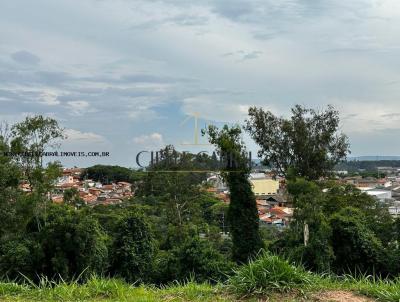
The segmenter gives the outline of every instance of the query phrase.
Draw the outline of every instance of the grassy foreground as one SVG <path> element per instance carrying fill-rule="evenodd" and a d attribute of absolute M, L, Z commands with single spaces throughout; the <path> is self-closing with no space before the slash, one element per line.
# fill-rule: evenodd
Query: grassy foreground
<path fill-rule="evenodd" d="M 240 267 L 226 283 L 215 285 L 187 282 L 183 284 L 174 284 L 164 288 L 158 288 L 150 286 L 135 286 L 116 279 L 106 279 L 94 277 L 84 284 L 79 284 L 75 282 L 55 284 L 44 279 L 39 285 L 29 283 L 23 284 L 8 282 L 0 283 L 0 301 L 118 301 L 239 301 L 361 301 L 400 301 L 400 279 L 388 280 L 376 279 L 366 276 L 357 279 L 346 276 L 342 277 L 317 275 L 306 271 L 300 267 L 294 266 L 276 256 L 264 253 L 260 258 L 247 265 Z"/>

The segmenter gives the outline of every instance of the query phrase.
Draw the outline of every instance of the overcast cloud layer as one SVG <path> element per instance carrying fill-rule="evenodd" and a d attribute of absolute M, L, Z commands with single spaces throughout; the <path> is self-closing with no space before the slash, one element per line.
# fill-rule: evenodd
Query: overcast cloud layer
<path fill-rule="evenodd" d="M 182 122 L 189 113 L 198 112 L 203 118 L 200 127 L 206 123 L 243 122 L 249 105 L 262 106 L 280 115 L 287 115 L 290 107 L 297 103 L 318 108 L 331 104 L 341 111 L 342 130 L 350 136 L 353 155 L 400 155 L 400 7 L 400 0 L 325 1 L 313 0 L 252 1 L 248 0 L 167 1 L 99 0 L 39 0 L 35 1 L 1 0 L 0 6 L 0 85 L 1 119 L 12 122 L 21 120 L 23 116 L 40 113 L 57 118 L 66 129 L 69 138 L 63 145 L 63 150 L 108 151 L 113 155 L 107 159 L 63 161 L 67 165 L 88 165 L 94 162 L 119 164 L 133 166 L 136 152 L 143 149 L 153 149 L 168 143 L 179 144 L 193 140 L 193 121 Z"/>

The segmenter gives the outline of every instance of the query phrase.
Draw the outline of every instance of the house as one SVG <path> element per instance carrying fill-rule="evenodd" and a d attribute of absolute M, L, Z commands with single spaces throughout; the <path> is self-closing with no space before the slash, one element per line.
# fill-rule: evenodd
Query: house
<path fill-rule="evenodd" d="M 53 203 L 62 204 L 64 202 L 63 197 L 62 195 L 54 195 L 53 197 L 52 195 L 52 199 L 51 197 Z"/>
<path fill-rule="evenodd" d="M 55 187 L 61 191 L 65 191 L 65 190 L 74 188 L 78 189 L 79 187 L 79 185 L 75 183 L 63 183 L 61 184 L 57 184 Z"/>
<path fill-rule="evenodd" d="M 260 209 L 259 212 L 259 217 L 260 223 L 266 225 L 287 226 L 289 223 L 293 215 L 293 208 L 283 207 L 271 207 L 273 208 L 265 209 Z"/>
<path fill-rule="evenodd" d="M 23 192 L 28 193 L 26 192 L 31 192 L 32 189 L 31 188 L 30 184 L 26 182 L 25 182 L 21 184 L 20 183 L 19 187 Z"/>
<path fill-rule="evenodd" d="M 97 200 L 97 196 L 92 194 L 88 194 L 82 197 L 83 201 L 84 199 L 85 204 L 90 204 L 88 205 L 95 203 Z"/>
<path fill-rule="evenodd" d="M 396 218 L 399 217 L 400 213 L 400 205 L 392 205 L 394 206 L 389 206 L 388 209 L 389 213 Z"/>
<path fill-rule="evenodd" d="M 71 175 L 64 175 L 60 177 L 59 177 L 57 181 L 58 184 L 73 183 L 74 183 L 74 177 Z"/>
<path fill-rule="evenodd" d="M 115 184 L 111 184 L 107 185 L 103 185 L 101 188 L 103 192 L 110 192 L 114 190 L 115 188 Z"/>
<path fill-rule="evenodd" d="M 106 200 L 102 202 L 102 204 L 107 205 L 119 204 L 122 203 L 122 200 L 118 198 L 107 198 Z"/>
<path fill-rule="evenodd" d="M 91 188 L 96 186 L 96 182 L 90 179 L 88 179 L 84 180 L 85 187 L 86 186 L 90 188 Z"/>
<path fill-rule="evenodd" d="M 270 195 L 272 196 L 267 196 L 263 199 L 265 200 L 273 207 L 275 206 L 282 207 L 286 205 L 287 205 L 287 200 L 281 195 Z"/>
<path fill-rule="evenodd" d="M 78 177 L 79 178 L 82 173 L 84 169 L 82 168 L 78 168 L 74 167 L 76 168 L 64 168 L 63 171 L 63 175 L 70 175 L 74 177 Z"/>
<path fill-rule="evenodd" d="M 132 184 L 128 182 L 117 182 L 117 186 L 120 187 L 124 188 L 128 190 L 132 190 L 131 189 Z"/>
<path fill-rule="evenodd" d="M 88 190 L 90 194 L 96 195 L 96 196 L 100 195 L 101 191 L 101 189 L 95 188 L 89 188 Z"/>
<path fill-rule="evenodd" d="M 266 201 L 267 200 L 261 199 L 256 199 L 256 202 L 257 208 L 268 209 L 272 208 L 271 207 L 271 204 Z"/>

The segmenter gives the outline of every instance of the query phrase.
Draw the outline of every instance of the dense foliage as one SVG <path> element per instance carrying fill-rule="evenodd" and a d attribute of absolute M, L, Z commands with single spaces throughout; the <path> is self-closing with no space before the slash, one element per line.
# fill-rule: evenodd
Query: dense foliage
<path fill-rule="evenodd" d="M 35 280 L 42 275 L 47 276 L 52 279 L 59 279 L 70 280 L 82 274 L 89 275 L 93 273 L 102 274 L 107 270 L 108 253 L 105 234 L 101 230 L 97 221 L 89 216 L 68 207 L 50 205 L 45 216 L 39 218 L 45 221 L 42 227 L 38 227 L 36 221 L 30 221 L 24 231 L 19 234 L 3 237 L 0 246 L 0 270 L 2 275 L 12 278 L 19 278 L 23 275 Z"/>
<path fill-rule="evenodd" d="M 137 180 L 137 176 L 134 170 L 124 167 L 119 166 L 97 165 L 93 166 L 85 169 L 82 175 L 82 179 L 91 179 L 95 181 L 98 181 L 104 184 L 109 184 L 113 182 L 118 182 L 122 181 L 127 182 L 132 182 Z"/>
<path fill-rule="evenodd" d="M 271 111 L 265 111 L 261 108 L 253 107 L 249 108 L 249 120 L 247 120 L 245 128 L 260 147 L 259 156 L 264 158 L 264 163 L 273 167 L 279 174 L 287 176 L 292 175 L 314 180 L 328 175 L 337 163 L 344 159 L 349 151 L 349 145 L 347 137 L 342 133 L 339 132 L 339 113 L 333 107 L 329 106 L 325 111 L 320 112 L 297 105 L 291 109 L 292 116 L 288 119 L 275 116 Z"/>
<path fill-rule="evenodd" d="M 397 276 L 399 272 L 398 260 L 399 248 L 397 243 L 398 229 L 396 228 L 398 221 L 393 219 L 385 206 L 381 204 L 372 197 L 362 192 L 350 185 L 343 186 L 332 183 L 318 183 L 307 181 L 302 178 L 288 183 L 288 190 L 292 195 L 295 208 L 294 219 L 290 227 L 272 247 L 276 252 L 283 253 L 288 257 L 302 263 L 308 268 L 318 271 L 332 271 L 339 274 L 348 273 L 365 273 Z M 305 224 L 309 230 L 309 237 L 306 245 L 304 232 Z"/>

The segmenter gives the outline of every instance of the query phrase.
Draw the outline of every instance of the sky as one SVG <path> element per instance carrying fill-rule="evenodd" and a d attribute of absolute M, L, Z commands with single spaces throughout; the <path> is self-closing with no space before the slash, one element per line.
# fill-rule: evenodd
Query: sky
<path fill-rule="evenodd" d="M 61 145 L 61 151 L 107 151 L 111 156 L 98 158 L 59 158 L 65 166 L 88 166 L 95 163 L 135 166 L 136 154 L 142 150 L 155 150 L 167 144 L 174 144 L 178 149 L 192 151 L 211 150 L 210 146 L 190 146 L 194 139 L 194 120 L 191 115 L 199 113 L 199 128 L 208 124 L 243 123 L 249 106 L 259 106 L 280 116 L 289 116 L 291 106 L 299 104 L 321 110 L 330 104 L 339 110 L 341 118 L 340 129 L 350 137 L 352 156 L 373 155 L 400 155 L 400 0 L 282 0 L 278 1 L 268 0 L 145 0 L 0 0 L 0 119 L 12 124 L 28 116 L 40 114 L 57 119 L 68 137 Z M 249 149 L 256 151 L 258 147 L 246 136 Z M 200 145 L 206 142 L 200 138 Z"/>

